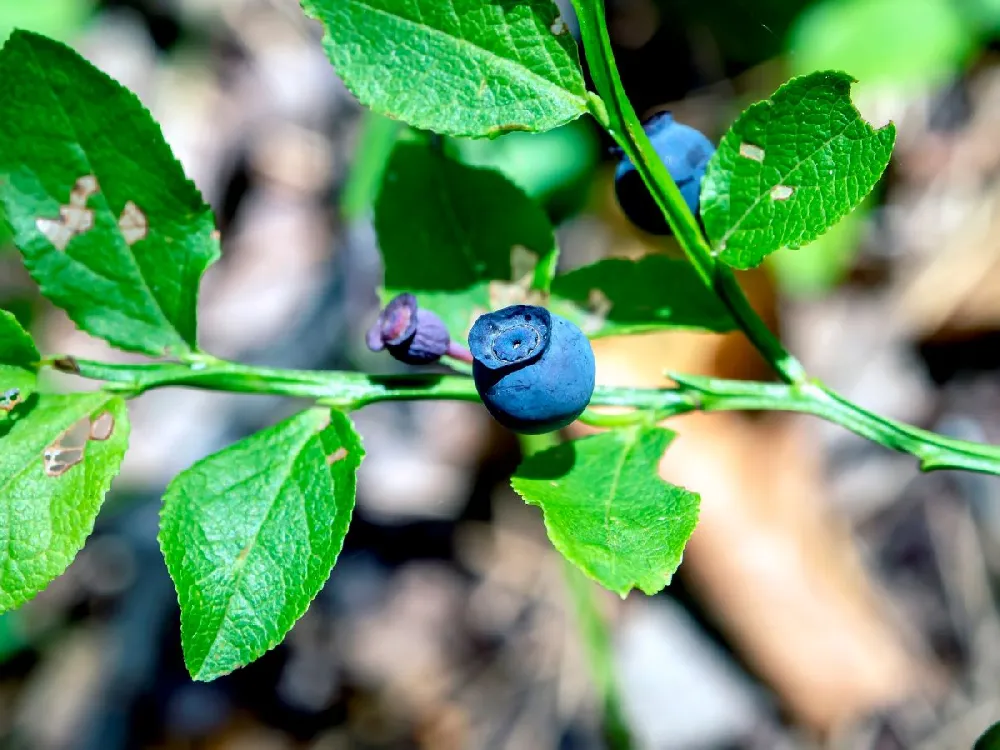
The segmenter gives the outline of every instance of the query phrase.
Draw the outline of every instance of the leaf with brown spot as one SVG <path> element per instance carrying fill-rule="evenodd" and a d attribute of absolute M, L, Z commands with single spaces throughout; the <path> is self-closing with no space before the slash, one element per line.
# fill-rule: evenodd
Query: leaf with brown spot
<path fill-rule="evenodd" d="M 12 412 L 16 406 L 27 401 L 30 395 L 34 392 L 40 355 L 30 335 L 21 326 L 12 313 L 0 309 L 0 417 Z"/>
<path fill-rule="evenodd" d="M 0 545 L 0 612 L 15 608 L 33 597 L 66 569 L 92 531 L 95 519 L 127 448 L 128 424 L 125 402 L 121 398 L 102 392 L 62 395 L 40 394 L 35 405 L 20 418 L 0 440 L 0 538 L 6 541 Z M 105 414 L 111 417 L 115 426 L 103 441 L 90 440 L 91 425 Z"/>
<path fill-rule="evenodd" d="M 128 245 L 133 245 L 147 236 L 148 228 L 148 221 L 146 215 L 131 201 L 127 201 L 118 222 L 118 225 L 123 237 Z"/>
<path fill-rule="evenodd" d="M 331 454 L 327 458 L 327 464 L 331 465 L 347 458 L 349 454 L 347 450 L 342 446 L 338 448 Z"/>
<path fill-rule="evenodd" d="M 0 101 L 16 104 L 16 112 L 0 119 L 0 206 L 29 272 L 47 298 L 63 309 L 80 328 L 121 348 L 156 356 L 184 353 L 196 348 L 196 303 L 201 274 L 220 254 L 212 212 L 171 153 L 158 125 L 135 96 L 68 47 L 36 34 L 16 30 L 0 52 Z"/>
<path fill-rule="evenodd" d="M 91 420 L 89 434 L 89 438 L 93 440 L 102 441 L 109 439 L 112 436 L 115 424 L 113 415 L 109 412 L 104 412 Z"/>
<path fill-rule="evenodd" d="M 787 81 L 768 99 L 751 105 L 734 121 L 707 166 L 700 197 L 700 214 L 714 254 L 724 263 L 743 270 L 757 266 L 770 254 L 784 247 L 799 249 L 823 235 L 862 202 L 879 180 L 891 157 L 896 131 L 891 123 L 877 130 L 863 119 L 851 100 L 852 77 L 840 71 L 819 71 Z"/>
<path fill-rule="evenodd" d="M 0 395 L 0 410 L 9 413 L 18 405 L 24 401 L 23 394 L 20 388 L 9 388 Z"/>

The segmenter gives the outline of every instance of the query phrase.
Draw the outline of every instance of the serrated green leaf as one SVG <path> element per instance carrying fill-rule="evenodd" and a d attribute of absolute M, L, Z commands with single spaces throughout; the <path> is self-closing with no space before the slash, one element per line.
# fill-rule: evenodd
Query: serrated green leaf
<path fill-rule="evenodd" d="M 46 297 L 66 311 L 77 326 L 122 348 L 157 356 L 196 348 L 196 303 L 200 276 L 220 253 L 212 213 L 173 156 L 157 124 L 133 94 L 65 46 L 41 36 L 21 31 L 14 33 L 0 52 L 0 95 L 6 114 L 0 121 L 0 203 L 28 269 Z"/>
<path fill-rule="evenodd" d="M 181 610 L 181 637 L 186 666 L 195 680 L 212 680 L 257 659 L 280 642 L 325 583 L 344 543 L 355 500 L 356 471 L 364 454 L 360 440 L 346 414 L 315 409 L 301 413 L 241 441 L 195 464 L 172 480 L 164 499 L 159 540 L 167 566 L 176 586 Z"/>
<path fill-rule="evenodd" d="M 301 0 L 304 11 L 321 22 L 325 29 L 324 47 L 339 76 L 366 107 L 424 130 L 459 136 L 489 136 L 512 130 L 544 131 L 579 117 L 587 111 L 586 89 L 575 43 L 552 0 Z"/>
<path fill-rule="evenodd" d="M 727 264 L 742 269 L 756 266 L 769 254 L 783 247 L 797 248 L 817 238 L 858 205 L 874 187 L 889 161 L 896 132 L 891 123 L 877 130 L 863 120 L 850 99 L 851 77 L 841 72 L 826 71 L 795 78 L 778 89 L 771 99 L 751 105 L 730 128 L 709 164 L 702 189 L 701 214 L 715 253 Z"/>
<path fill-rule="evenodd" d="M 531 455 L 523 462 L 512 479 L 513 488 L 529 503 L 542 508 L 548 535 L 555 547 L 569 560 L 600 584 L 624 597 L 634 587 L 652 595 L 666 586 L 682 560 L 683 550 L 697 522 L 700 499 L 698 495 L 665 482 L 658 475 L 658 464 L 675 433 L 659 427 L 630 427 L 566 443 Z"/>
<path fill-rule="evenodd" d="M 16 403 L 24 402 L 34 390 L 36 381 L 36 373 L 40 355 L 30 335 L 21 326 L 13 314 L 0 308 L 0 419 L 4 419 Z M 17 390 L 17 396 L 6 396 L 12 390 Z"/>
<path fill-rule="evenodd" d="M 591 337 L 637 333 L 674 328 L 690 328 L 722 332 L 734 329 L 731 317 L 715 295 L 708 290 L 688 262 L 654 254 L 635 261 L 626 259 L 606 259 L 555 277 L 552 285 L 552 309 L 577 323 Z"/>
<path fill-rule="evenodd" d="M 541 208 L 503 175 L 494 171 L 466 166 L 418 142 L 400 142 L 389 162 L 375 210 L 375 224 L 385 269 L 383 295 L 387 299 L 401 292 L 414 292 L 420 305 L 441 315 L 454 339 L 465 342 L 471 324 L 478 315 L 522 300 L 530 289 L 544 289 L 553 274 L 558 251 L 550 222 Z"/>
<path fill-rule="evenodd" d="M 36 595 L 67 568 L 91 532 L 99 509 L 126 452 L 129 429 L 125 401 L 104 392 L 63 395 L 41 394 L 33 408 L 18 420 L 12 421 L 8 432 L 0 428 L 0 535 L 6 542 L 0 546 L 0 613 L 19 606 Z"/>

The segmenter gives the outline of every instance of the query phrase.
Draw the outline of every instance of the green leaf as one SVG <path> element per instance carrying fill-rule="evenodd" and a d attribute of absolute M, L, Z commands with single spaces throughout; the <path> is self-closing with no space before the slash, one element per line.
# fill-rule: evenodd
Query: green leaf
<path fill-rule="evenodd" d="M 592 337 L 637 333 L 673 328 L 692 328 L 722 332 L 734 329 L 731 317 L 715 295 L 708 290 L 688 262 L 653 254 L 635 261 L 624 259 L 606 259 L 556 277 L 552 284 L 553 310 L 571 319 Z"/>
<path fill-rule="evenodd" d="M 575 42 L 552 0 L 313 0 L 301 0 L 306 13 L 320 21 L 325 28 L 324 47 L 338 73 L 364 106 L 421 129 L 459 136 L 489 136 L 512 130 L 544 131 L 579 117 L 587 111 L 586 91 Z"/>
<path fill-rule="evenodd" d="M 125 349 L 157 356 L 196 349 L 196 302 L 200 277 L 220 253 L 212 213 L 173 156 L 157 124 L 133 94 L 65 46 L 41 36 L 20 31 L 13 34 L 0 53 L 0 98 L 6 109 L 0 124 L 0 203 L 28 269 L 46 297 L 65 310 L 80 328 Z"/>
<path fill-rule="evenodd" d="M 889 161 L 896 132 L 891 123 L 877 131 L 864 121 L 850 100 L 851 77 L 841 72 L 822 72 L 796 78 L 783 85 L 770 99 L 750 106 L 730 128 L 709 164 L 701 195 L 701 214 L 715 253 L 727 264 L 743 269 L 756 266 L 769 254 L 783 247 L 798 248 L 817 238 L 858 205 L 873 188 Z"/>
<path fill-rule="evenodd" d="M 195 679 L 209 681 L 253 661 L 278 644 L 322 588 L 340 552 L 354 506 L 357 469 L 364 453 L 359 438 L 345 413 L 317 409 L 305 411 L 206 458 L 172 480 L 164 499 L 159 540 L 170 574 L 174 581 L 180 602 L 182 647 L 188 670 Z"/>
<path fill-rule="evenodd" d="M 98 392 L 63 395 L 42 394 L 33 408 L 6 430 L 0 426 L 0 536 L 5 542 L 0 547 L 0 613 L 19 606 L 36 595 L 67 568 L 91 532 L 99 509 L 126 452 L 129 428 L 125 403 L 122 398 Z"/>
<path fill-rule="evenodd" d="M 548 537 L 563 555 L 600 584 L 624 597 L 633 587 L 653 595 L 668 584 L 681 561 L 683 550 L 696 525 L 700 500 L 699 495 L 664 482 L 658 475 L 658 464 L 675 433 L 659 427 L 629 427 L 562 444 L 527 457 L 512 479 L 513 488 L 528 502 L 543 509 Z"/>
<path fill-rule="evenodd" d="M 15 404 L 25 401 L 35 388 L 36 373 L 40 355 L 30 335 L 21 326 L 13 314 L 5 310 L 0 310 L 0 419 L 12 410 Z M 16 395 L 10 395 L 11 391 L 17 391 Z"/>
<path fill-rule="evenodd" d="M 1000 750 L 1000 721 L 987 728 L 984 732 L 976 741 L 972 750 Z"/>
<path fill-rule="evenodd" d="M 480 314 L 523 300 L 531 290 L 545 289 L 553 275 L 558 252 L 550 222 L 541 208 L 503 175 L 494 171 L 466 166 L 420 142 L 400 142 L 389 163 L 375 210 L 375 224 L 385 268 L 383 295 L 387 299 L 401 292 L 414 292 L 420 305 L 441 315 L 454 339 L 464 341 L 474 319 Z"/>
<path fill-rule="evenodd" d="M 593 190 L 594 174 L 599 162 L 601 149 L 598 135 L 591 122 L 579 119 L 558 128 L 541 133 L 512 132 L 494 139 L 453 139 L 450 143 L 458 152 L 460 161 L 469 165 L 494 169 L 503 173 L 543 207 L 555 224 L 583 210 Z"/>

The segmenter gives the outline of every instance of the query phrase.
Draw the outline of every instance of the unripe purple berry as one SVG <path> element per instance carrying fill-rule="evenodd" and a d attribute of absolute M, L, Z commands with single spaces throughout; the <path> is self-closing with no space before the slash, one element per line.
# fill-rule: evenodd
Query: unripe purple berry
<path fill-rule="evenodd" d="M 408 292 L 396 296 L 381 310 L 378 319 L 369 330 L 366 337 L 368 347 L 373 351 L 387 350 L 395 359 L 408 364 L 421 365 L 434 363 L 450 351 L 451 345 L 449 333 L 442 319 L 432 312 L 418 308 L 416 297 Z"/>

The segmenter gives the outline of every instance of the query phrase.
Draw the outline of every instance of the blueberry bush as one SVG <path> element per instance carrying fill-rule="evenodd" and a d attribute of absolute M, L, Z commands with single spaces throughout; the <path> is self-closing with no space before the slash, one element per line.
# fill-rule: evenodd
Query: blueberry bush
<path fill-rule="evenodd" d="M 0 54 L 0 206 L 9 231 L 41 293 L 84 331 L 148 360 L 123 364 L 41 352 L 11 314 L 0 311 L 0 552 L 0 612 L 20 606 L 62 573 L 85 542 L 128 446 L 128 403 L 152 388 L 182 387 L 306 398 L 313 406 L 198 462 L 175 478 L 164 495 L 159 541 L 180 602 L 183 652 L 192 677 L 207 681 L 247 664 L 278 644 L 326 582 L 348 532 L 363 449 L 349 414 L 377 401 L 415 399 L 481 400 L 499 422 L 524 434 L 555 431 L 575 419 L 606 429 L 591 437 L 551 445 L 528 455 L 511 480 L 515 491 L 541 510 L 550 540 L 572 565 L 622 597 L 635 588 L 652 595 L 669 583 L 698 519 L 699 495 L 661 480 L 657 464 L 674 437 L 663 420 L 689 411 L 780 410 L 813 414 L 917 459 L 924 470 L 959 469 L 1000 475 L 1000 449 L 941 436 L 870 413 L 810 377 L 750 307 L 731 269 L 752 268 L 777 249 L 805 246 L 857 207 L 878 181 L 891 156 L 895 128 L 869 126 L 851 103 L 851 76 L 832 70 L 796 77 L 739 116 L 716 148 L 701 135 L 665 115 L 643 126 L 625 95 L 613 60 L 602 0 L 573 0 L 592 87 L 588 89 L 576 40 L 551 0 L 302 0 L 303 10 L 323 27 L 325 52 L 350 91 L 371 111 L 403 123 L 374 201 L 374 220 L 384 264 L 383 310 L 368 335 L 368 345 L 416 365 L 447 360 L 455 370 L 380 376 L 354 372 L 281 370 L 220 360 L 199 347 L 196 311 L 201 275 L 220 255 L 213 214 L 173 156 L 157 125 L 133 94 L 60 43 L 32 33 L 14 32 Z M 674 234 L 687 258 L 610 259 L 558 274 L 559 250 L 548 215 L 505 175 L 461 161 L 456 141 L 547 130 L 591 116 L 621 148 L 616 190 L 626 215 L 648 230 Z M 671 374 L 672 388 L 644 389 L 595 386 L 590 338 L 672 328 L 742 332 L 777 373 L 775 382 L 749 382 Z M 57 394 L 47 385 L 46 370 L 98 381 L 101 388 Z"/>

